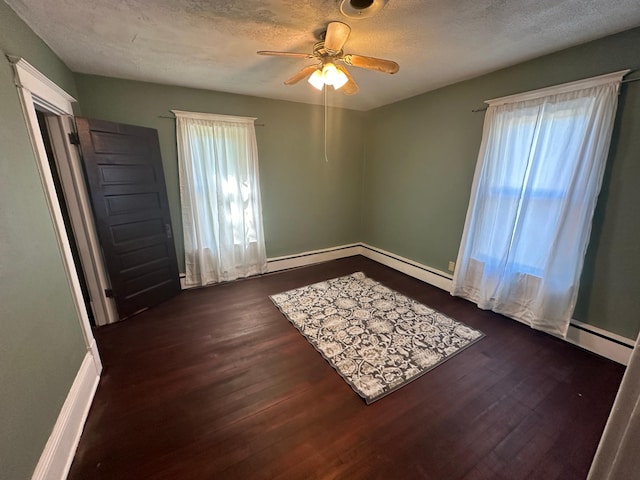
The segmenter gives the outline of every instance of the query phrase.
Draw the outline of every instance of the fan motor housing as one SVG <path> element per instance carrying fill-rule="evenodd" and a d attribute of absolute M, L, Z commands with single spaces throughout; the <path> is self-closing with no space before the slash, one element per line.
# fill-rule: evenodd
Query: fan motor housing
<path fill-rule="evenodd" d="M 342 14 L 347 17 L 352 18 L 367 18 L 373 16 L 387 4 L 388 0 L 339 0 L 339 7 Z"/>

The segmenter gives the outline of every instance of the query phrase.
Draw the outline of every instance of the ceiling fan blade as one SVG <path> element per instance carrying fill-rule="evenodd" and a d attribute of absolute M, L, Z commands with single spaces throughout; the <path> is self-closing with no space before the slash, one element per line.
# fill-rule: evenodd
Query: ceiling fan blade
<path fill-rule="evenodd" d="M 305 67 L 284 82 L 285 85 L 292 85 L 298 83 L 299 81 L 312 74 L 319 67 L 316 65 L 312 65 Z"/>
<path fill-rule="evenodd" d="M 324 48 L 330 52 L 340 53 L 350 34 L 351 29 L 347 24 L 335 21 L 329 23 L 327 29 L 324 41 Z"/>
<path fill-rule="evenodd" d="M 255 52 L 260 55 L 277 56 L 291 57 L 298 58 L 314 58 L 313 54 L 300 53 L 294 52 L 267 51 L 264 50 Z"/>
<path fill-rule="evenodd" d="M 398 72 L 399 66 L 396 62 L 372 57 L 348 54 L 343 56 L 342 59 L 346 64 L 361 68 L 368 69 L 390 74 L 394 74 Z"/>
<path fill-rule="evenodd" d="M 346 68 L 340 65 L 335 66 L 346 75 L 348 79 L 347 83 L 341 87 L 341 91 L 346 95 L 351 95 L 356 94 L 359 90 L 359 88 Z"/>

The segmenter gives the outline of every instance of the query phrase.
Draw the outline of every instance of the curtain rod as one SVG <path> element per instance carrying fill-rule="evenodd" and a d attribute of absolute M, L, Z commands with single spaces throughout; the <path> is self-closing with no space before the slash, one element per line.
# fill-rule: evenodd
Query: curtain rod
<path fill-rule="evenodd" d="M 158 118 L 169 119 L 175 120 L 177 118 L 174 116 L 162 115 L 158 115 Z M 260 123 L 254 123 L 255 126 L 266 126 L 266 124 Z"/>
<path fill-rule="evenodd" d="M 620 82 L 622 84 L 629 83 L 633 82 L 640 81 L 640 77 L 635 78 L 625 79 Z M 488 109 L 488 106 L 485 106 L 485 107 L 474 109 L 471 110 L 472 113 L 475 113 L 485 111 Z"/>

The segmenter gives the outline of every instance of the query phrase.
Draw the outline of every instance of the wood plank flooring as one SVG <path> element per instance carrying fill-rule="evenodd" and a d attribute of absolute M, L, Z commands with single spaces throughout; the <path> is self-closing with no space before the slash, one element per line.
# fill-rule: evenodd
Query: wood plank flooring
<path fill-rule="evenodd" d="M 202 289 L 186 291 L 174 299 L 126 321 L 98 329 L 95 333 L 105 368 L 68 479 L 424 479 L 437 480 L 474 479 L 509 480 L 532 479 L 585 479 L 625 367 L 493 313 L 479 310 L 475 305 L 360 256 Z M 422 377 L 368 407 L 271 303 L 269 295 L 354 272 L 361 271 L 375 280 L 486 333 L 486 337 Z"/>

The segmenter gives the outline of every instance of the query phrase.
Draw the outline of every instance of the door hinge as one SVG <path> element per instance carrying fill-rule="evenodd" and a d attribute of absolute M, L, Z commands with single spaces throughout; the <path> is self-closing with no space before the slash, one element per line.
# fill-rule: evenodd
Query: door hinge
<path fill-rule="evenodd" d="M 113 298 L 114 296 L 114 294 L 113 289 L 106 289 L 104 290 L 106 298 Z"/>
<path fill-rule="evenodd" d="M 80 143 L 79 137 L 77 133 L 75 132 L 70 132 L 68 135 L 69 139 L 69 143 L 75 145 L 79 145 Z"/>

